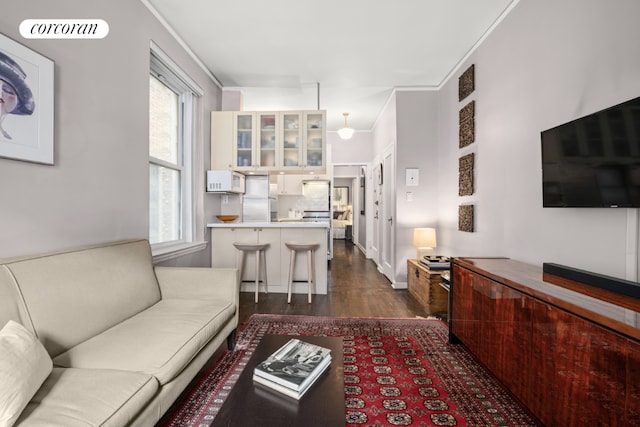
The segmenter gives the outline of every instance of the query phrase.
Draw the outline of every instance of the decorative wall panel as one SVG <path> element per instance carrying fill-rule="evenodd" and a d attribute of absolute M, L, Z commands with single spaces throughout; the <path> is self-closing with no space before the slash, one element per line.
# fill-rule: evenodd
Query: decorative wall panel
<path fill-rule="evenodd" d="M 474 205 L 460 205 L 459 210 L 458 229 L 461 231 L 470 232 L 474 232 Z"/>
<path fill-rule="evenodd" d="M 459 158 L 459 196 L 468 196 L 474 194 L 474 182 L 473 178 L 474 174 L 474 152 Z"/>
<path fill-rule="evenodd" d="M 459 148 L 465 147 L 471 144 L 475 141 L 475 101 L 471 101 L 471 102 L 461 109 L 459 113 Z"/>
<path fill-rule="evenodd" d="M 459 101 L 461 101 L 473 92 L 475 88 L 474 63 L 459 77 Z"/>

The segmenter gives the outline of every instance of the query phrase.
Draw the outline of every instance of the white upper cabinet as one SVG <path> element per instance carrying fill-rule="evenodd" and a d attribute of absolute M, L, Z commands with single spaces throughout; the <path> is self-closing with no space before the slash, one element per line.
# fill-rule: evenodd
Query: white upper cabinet
<path fill-rule="evenodd" d="M 281 120 L 282 138 L 282 163 L 280 164 L 281 170 L 298 170 L 302 168 L 304 164 L 303 157 L 303 112 L 282 112 L 280 115 Z"/>
<path fill-rule="evenodd" d="M 325 111 L 239 112 L 212 112 L 211 149 L 211 161 L 212 169 L 231 169 L 243 172 L 260 171 L 309 172 L 326 170 L 326 146 Z"/>
<path fill-rule="evenodd" d="M 326 119 L 326 111 L 316 111 L 314 112 L 304 112 L 305 134 L 304 141 L 305 141 L 303 154 L 304 160 L 304 168 L 307 170 L 326 170 L 326 131 L 325 127 Z"/>
<path fill-rule="evenodd" d="M 215 111 L 211 113 L 211 170 L 234 170 L 233 153 L 233 148 L 232 141 L 234 140 L 233 133 L 233 112 L 229 111 Z"/>
<path fill-rule="evenodd" d="M 249 171 L 254 169 L 257 165 L 256 155 L 257 153 L 257 135 L 256 113 L 233 112 L 233 130 L 232 153 L 233 169 L 241 171 Z"/>

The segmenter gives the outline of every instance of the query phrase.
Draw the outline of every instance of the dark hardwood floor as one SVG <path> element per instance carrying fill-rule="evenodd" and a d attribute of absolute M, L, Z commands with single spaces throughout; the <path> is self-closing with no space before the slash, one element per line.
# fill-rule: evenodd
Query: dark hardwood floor
<path fill-rule="evenodd" d="M 306 294 L 293 294 L 291 304 L 287 304 L 287 295 L 280 293 L 259 294 L 259 303 L 254 303 L 254 292 L 243 292 L 240 296 L 240 323 L 245 322 L 253 313 L 262 313 L 346 317 L 380 317 L 403 318 L 427 315 L 415 299 L 409 295 L 407 290 L 394 290 L 385 276 L 379 273 L 374 262 L 367 259 L 357 247 L 347 240 L 334 240 L 334 256 L 329 265 L 328 295 L 313 295 L 312 303 L 308 304 Z"/>

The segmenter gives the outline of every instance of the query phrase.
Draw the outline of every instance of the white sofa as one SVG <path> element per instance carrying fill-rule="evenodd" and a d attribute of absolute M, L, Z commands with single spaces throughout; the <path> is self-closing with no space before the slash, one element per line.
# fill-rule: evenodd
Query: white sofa
<path fill-rule="evenodd" d="M 10 260 L 0 264 L 0 329 L 11 320 L 24 326 L 46 349 L 45 356 L 53 359 L 52 368 L 14 424 L 20 426 L 153 426 L 177 398 L 206 362 L 237 328 L 239 292 L 236 269 L 153 267 L 149 243 L 145 240 L 134 240 Z M 0 397 L 8 384 L 0 382 Z M 0 367 L 4 356 L 0 351 Z"/>

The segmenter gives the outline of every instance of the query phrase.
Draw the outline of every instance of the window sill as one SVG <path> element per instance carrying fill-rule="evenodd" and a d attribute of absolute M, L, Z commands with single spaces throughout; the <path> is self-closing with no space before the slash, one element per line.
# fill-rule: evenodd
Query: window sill
<path fill-rule="evenodd" d="M 152 247 L 152 251 L 153 263 L 156 264 L 200 251 L 205 249 L 208 243 L 206 240 L 201 242 L 196 242 L 182 243 L 164 246 Z"/>

